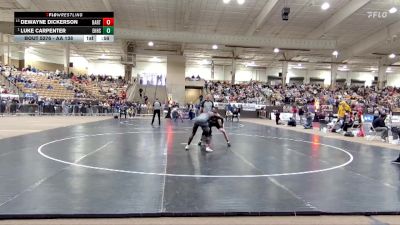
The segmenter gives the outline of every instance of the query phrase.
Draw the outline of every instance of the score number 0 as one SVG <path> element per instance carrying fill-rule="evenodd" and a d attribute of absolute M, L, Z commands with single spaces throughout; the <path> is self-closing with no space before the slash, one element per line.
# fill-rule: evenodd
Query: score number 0
<path fill-rule="evenodd" d="M 114 33 L 114 26 L 113 28 L 114 22 L 114 18 L 103 18 L 103 34 L 109 35 Z"/>
<path fill-rule="evenodd" d="M 114 26 L 114 18 L 103 18 L 103 26 Z"/>

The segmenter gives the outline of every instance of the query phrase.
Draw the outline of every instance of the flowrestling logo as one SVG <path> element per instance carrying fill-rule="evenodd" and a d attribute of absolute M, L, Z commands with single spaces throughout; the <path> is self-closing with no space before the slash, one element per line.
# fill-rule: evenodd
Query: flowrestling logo
<path fill-rule="evenodd" d="M 367 11 L 368 18 L 371 19 L 383 19 L 388 17 L 388 12 L 386 11 Z"/>

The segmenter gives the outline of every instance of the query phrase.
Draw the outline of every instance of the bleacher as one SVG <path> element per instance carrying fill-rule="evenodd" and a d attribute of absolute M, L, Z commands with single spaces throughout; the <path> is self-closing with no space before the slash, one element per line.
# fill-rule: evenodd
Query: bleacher
<path fill-rule="evenodd" d="M 85 80 L 86 81 L 79 81 L 75 80 L 74 82 L 73 80 L 74 85 L 82 89 L 83 90 L 92 97 L 99 100 L 105 100 L 111 98 L 109 97 L 115 94 L 122 98 L 121 94 L 126 91 L 126 87 L 124 86 L 120 86 L 115 83 L 113 83 L 105 81 L 101 82 Z M 112 90 L 112 92 L 109 91 Z"/>
<path fill-rule="evenodd" d="M 79 82 L 73 81 L 74 85 L 85 91 L 89 96 L 99 100 L 105 100 L 106 98 L 106 97 L 103 93 L 102 95 L 101 89 L 98 83 L 96 82 L 81 83 Z"/>
<path fill-rule="evenodd" d="M 15 85 L 8 80 L 4 74 L 5 73 L 0 73 L 0 93 L 5 94 L 12 94 L 19 95 L 21 92 L 21 90 Z"/>
<path fill-rule="evenodd" d="M 72 99 L 76 96 L 73 90 L 69 90 L 65 87 L 61 85 L 59 80 L 55 79 L 50 79 L 46 76 L 42 75 L 26 73 L 22 74 L 27 80 L 31 80 L 32 83 L 36 83 L 39 87 L 32 88 L 28 87 L 25 87 L 25 83 L 23 82 L 17 82 L 16 86 L 24 92 L 22 93 L 29 94 L 35 94 L 39 96 L 40 97 L 58 99 Z M 51 89 L 46 88 L 50 85 L 53 88 Z"/>
<path fill-rule="evenodd" d="M 228 103 L 226 102 L 247 103 L 265 103 L 265 97 L 261 90 L 262 83 L 254 81 L 248 82 L 243 82 L 239 84 L 233 84 L 233 86 L 230 82 L 224 81 L 208 81 L 206 91 L 205 93 L 210 93 L 213 97 L 215 102 Z"/>
<path fill-rule="evenodd" d="M 139 102 L 143 103 L 144 101 L 144 96 L 148 96 L 148 102 L 154 102 L 156 98 L 161 102 L 166 102 L 167 100 L 167 91 L 166 86 L 156 85 L 143 85 L 137 84 L 133 93 L 129 96 L 127 100 L 131 102 Z M 139 90 L 141 89 L 143 90 L 142 97 L 140 97 L 140 93 Z"/>

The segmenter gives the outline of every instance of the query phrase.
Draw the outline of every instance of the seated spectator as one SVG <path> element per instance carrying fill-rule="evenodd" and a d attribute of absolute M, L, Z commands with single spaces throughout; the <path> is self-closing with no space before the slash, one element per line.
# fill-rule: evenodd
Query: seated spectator
<path fill-rule="evenodd" d="M 307 129 L 312 129 L 313 127 L 312 123 L 313 119 L 312 115 L 309 111 L 306 116 L 306 123 L 305 121 L 304 128 Z"/>
<path fill-rule="evenodd" d="M 226 115 L 225 113 L 226 119 L 226 120 L 230 120 L 233 121 L 233 115 L 232 111 L 228 110 L 226 110 Z"/>
<path fill-rule="evenodd" d="M 383 142 L 386 142 L 386 138 L 388 137 L 388 132 L 389 128 L 385 125 L 386 114 L 381 114 L 380 116 L 373 121 L 372 125 L 376 132 L 380 132 L 381 134 L 381 138 Z"/>
<path fill-rule="evenodd" d="M 172 120 L 173 118 L 175 123 L 178 119 L 180 119 L 182 123 L 183 121 L 183 119 L 181 109 L 180 111 L 179 107 L 175 106 L 172 109 L 171 113 L 172 117 Z"/>
<path fill-rule="evenodd" d="M 354 122 L 354 120 L 351 115 L 347 114 L 346 114 L 343 125 L 342 130 L 343 128 L 343 131 L 347 132 L 349 127 L 350 129 L 353 126 Z"/>
<path fill-rule="evenodd" d="M 292 117 L 290 117 L 290 118 L 287 125 L 290 126 L 295 127 L 296 125 L 296 120 Z"/>
<path fill-rule="evenodd" d="M 130 118 L 134 117 L 135 115 L 134 109 L 132 105 L 131 107 L 128 108 L 127 113 Z"/>
<path fill-rule="evenodd" d="M 233 109 L 232 116 L 232 120 L 233 122 L 233 118 L 237 118 L 237 121 L 241 120 L 240 119 L 240 108 L 234 107 Z"/>

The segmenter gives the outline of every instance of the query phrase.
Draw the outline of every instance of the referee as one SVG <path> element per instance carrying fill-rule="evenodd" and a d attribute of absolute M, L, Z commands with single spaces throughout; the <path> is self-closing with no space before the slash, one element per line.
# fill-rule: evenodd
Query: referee
<path fill-rule="evenodd" d="M 214 103 L 211 99 L 211 95 L 209 93 L 207 96 L 206 94 L 205 100 L 201 102 L 201 106 L 200 113 L 209 112 L 211 112 L 212 111 L 214 107 Z"/>
<path fill-rule="evenodd" d="M 155 101 L 153 104 L 153 116 L 151 125 L 153 125 L 156 113 L 157 115 L 158 113 L 159 127 L 160 125 L 160 116 L 161 108 L 161 104 L 158 99 L 157 97 Z"/>

